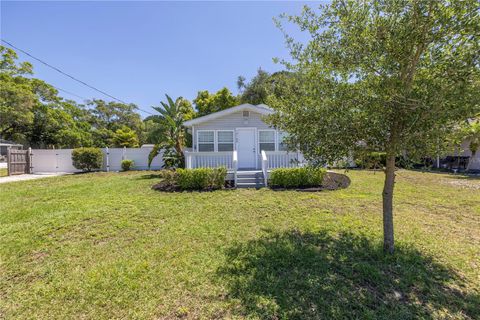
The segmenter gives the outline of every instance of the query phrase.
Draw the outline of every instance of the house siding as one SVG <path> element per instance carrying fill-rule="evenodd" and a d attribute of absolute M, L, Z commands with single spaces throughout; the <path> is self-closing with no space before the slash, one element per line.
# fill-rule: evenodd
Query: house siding
<path fill-rule="evenodd" d="M 263 121 L 265 116 L 259 113 L 254 112 L 250 112 L 248 120 L 244 120 L 242 111 L 226 115 L 226 116 L 208 121 L 194 126 L 195 132 L 198 130 L 234 130 L 235 128 L 248 127 L 254 127 L 258 129 L 271 129 L 271 127 Z"/>

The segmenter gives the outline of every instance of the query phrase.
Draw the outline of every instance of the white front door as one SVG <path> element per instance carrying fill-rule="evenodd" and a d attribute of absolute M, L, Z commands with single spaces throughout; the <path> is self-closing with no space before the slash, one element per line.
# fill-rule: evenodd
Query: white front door
<path fill-rule="evenodd" d="M 238 169 L 249 169 L 256 168 L 256 137 L 254 128 L 238 128 L 236 132 L 237 137 Z"/>

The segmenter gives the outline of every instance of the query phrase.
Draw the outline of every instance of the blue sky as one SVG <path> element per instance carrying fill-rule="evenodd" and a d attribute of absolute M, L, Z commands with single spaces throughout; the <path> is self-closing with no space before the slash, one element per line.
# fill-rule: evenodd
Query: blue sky
<path fill-rule="evenodd" d="M 165 92 L 173 97 L 182 96 L 192 100 L 198 91 L 204 89 L 215 91 L 225 86 L 237 93 L 236 80 L 239 74 L 251 78 L 259 67 L 270 72 L 282 69 L 281 65 L 273 63 L 272 57 L 288 58 L 282 33 L 275 27 L 272 18 L 284 12 L 299 13 L 305 2 L 99 2 L 74 2 L 60 1 L 44 2 L 1 1 L 1 34 L 2 38 L 78 78 L 122 100 L 135 103 L 140 107 L 147 110 L 164 98 Z M 20 59 L 30 61 L 34 64 L 35 76 L 53 85 L 86 98 L 108 98 L 73 81 L 24 55 L 19 53 Z M 64 97 L 80 101 L 77 97 L 62 93 Z M 307 2 L 312 6 L 317 6 L 318 2 Z"/>

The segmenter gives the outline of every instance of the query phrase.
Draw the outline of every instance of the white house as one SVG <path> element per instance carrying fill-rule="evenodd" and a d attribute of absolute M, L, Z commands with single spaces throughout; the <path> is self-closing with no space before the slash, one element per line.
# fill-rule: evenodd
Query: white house
<path fill-rule="evenodd" d="M 297 152 L 288 152 L 283 141 L 284 133 L 273 128 L 264 121 L 265 117 L 274 112 L 271 108 L 263 104 L 257 105 L 244 104 L 187 121 L 184 124 L 192 135 L 193 146 L 191 151 L 185 153 L 187 168 L 214 167 L 225 166 L 229 173 L 228 178 L 235 181 L 238 186 L 258 186 L 267 183 L 268 170 L 275 168 L 297 166 L 303 163 L 303 156 Z"/>

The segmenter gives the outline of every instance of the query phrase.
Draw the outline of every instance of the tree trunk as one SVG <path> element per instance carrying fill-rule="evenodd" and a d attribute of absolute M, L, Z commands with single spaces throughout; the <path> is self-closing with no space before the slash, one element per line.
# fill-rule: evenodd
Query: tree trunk
<path fill-rule="evenodd" d="M 395 180 L 395 155 L 391 154 L 387 154 L 384 185 L 383 194 L 383 218 L 384 240 L 384 251 L 392 254 L 394 251 L 394 239 L 393 216 L 393 196 Z"/>

